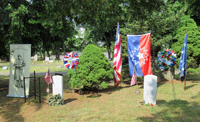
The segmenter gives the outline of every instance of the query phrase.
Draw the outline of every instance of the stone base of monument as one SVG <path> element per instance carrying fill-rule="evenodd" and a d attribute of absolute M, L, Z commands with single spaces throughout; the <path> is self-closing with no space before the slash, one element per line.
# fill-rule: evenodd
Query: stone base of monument
<path fill-rule="evenodd" d="M 147 75 L 145 76 L 144 77 L 144 86 L 143 99 L 143 103 L 146 104 L 151 104 L 151 103 L 155 105 L 156 103 L 157 86 L 157 76 L 153 75 Z"/>
<path fill-rule="evenodd" d="M 164 72 L 162 72 L 164 79 L 165 80 L 172 80 L 172 76 L 174 75 L 174 71 L 168 70 L 170 71 Z"/>

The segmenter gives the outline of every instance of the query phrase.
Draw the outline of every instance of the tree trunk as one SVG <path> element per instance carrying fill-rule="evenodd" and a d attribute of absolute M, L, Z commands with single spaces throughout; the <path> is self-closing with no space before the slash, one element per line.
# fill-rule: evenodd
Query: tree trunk
<path fill-rule="evenodd" d="M 84 45 L 84 40 L 82 43 L 82 51 L 83 53 Z"/>
<path fill-rule="evenodd" d="M 43 60 L 45 60 L 45 51 L 42 51 L 43 55 Z"/>
<path fill-rule="evenodd" d="M 59 60 L 59 47 L 60 46 L 56 45 L 56 60 Z"/>
<path fill-rule="evenodd" d="M 106 41 L 108 54 L 108 58 L 110 58 L 110 53 L 111 55 L 110 50 L 109 42 L 108 42 L 106 37 L 104 35 L 104 37 Z"/>

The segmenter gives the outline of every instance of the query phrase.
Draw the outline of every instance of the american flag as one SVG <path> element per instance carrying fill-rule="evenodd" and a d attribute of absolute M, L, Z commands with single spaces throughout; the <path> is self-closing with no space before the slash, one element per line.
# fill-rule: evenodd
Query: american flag
<path fill-rule="evenodd" d="M 44 78 L 44 79 L 48 85 L 51 83 L 52 83 L 51 77 L 49 69 L 48 70 Z"/>
<path fill-rule="evenodd" d="M 116 42 L 115 40 L 114 55 L 113 63 L 114 73 L 114 79 L 115 87 L 116 89 L 119 84 L 121 80 L 122 74 L 122 63 L 121 48 L 121 38 L 119 28 L 119 21 L 117 24 L 117 25 Z"/>
<path fill-rule="evenodd" d="M 130 86 L 137 84 L 136 83 L 136 78 L 137 78 L 136 74 L 133 74 L 132 77 Z"/>

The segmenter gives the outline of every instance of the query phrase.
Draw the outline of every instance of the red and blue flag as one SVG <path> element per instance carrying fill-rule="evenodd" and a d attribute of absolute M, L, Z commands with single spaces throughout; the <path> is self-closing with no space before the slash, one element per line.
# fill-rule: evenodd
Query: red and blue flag
<path fill-rule="evenodd" d="M 128 44 L 128 48 L 129 68 L 129 73 L 131 77 L 133 74 L 134 68 L 136 71 L 136 75 L 139 76 L 151 75 L 152 74 L 151 59 L 151 38 L 150 40 L 151 35 L 149 32 L 148 34 L 138 35 L 127 35 Z"/>

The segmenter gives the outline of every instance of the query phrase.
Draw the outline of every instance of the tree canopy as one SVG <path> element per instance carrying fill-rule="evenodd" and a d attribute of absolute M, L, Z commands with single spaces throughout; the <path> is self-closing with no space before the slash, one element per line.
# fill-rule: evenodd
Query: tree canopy
<path fill-rule="evenodd" d="M 80 0 L 1 0 L 0 3 L 0 49 L 0 58 L 8 57 L 6 58 L 9 59 L 9 44 L 13 43 L 26 44 L 31 44 L 32 51 L 32 55 L 38 53 L 49 56 L 50 54 L 56 54 L 57 59 L 59 58 L 59 54 L 64 53 L 67 51 L 82 51 L 87 44 L 94 44 L 99 47 L 99 42 L 102 42 L 104 48 L 106 48 L 110 57 L 114 50 L 114 45 L 117 22 L 120 22 L 120 30 L 122 39 L 122 49 L 123 63 L 127 63 L 128 58 L 126 35 L 132 33 L 139 34 L 139 32 L 152 32 L 152 48 L 154 44 L 154 50 L 152 50 L 152 56 L 156 56 L 157 52 L 164 48 L 171 48 L 177 51 L 180 56 L 178 48 L 174 47 L 181 47 L 181 39 L 184 38 L 185 31 L 181 31 L 184 27 L 183 20 L 187 20 L 188 36 L 189 42 L 194 48 L 188 50 L 193 58 L 189 58 L 189 62 L 195 62 L 193 66 L 189 65 L 191 67 L 195 68 L 200 64 L 199 60 L 198 53 L 193 51 L 194 49 L 198 50 L 199 44 L 197 43 L 200 23 L 199 18 L 199 9 L 200 9 L 198 0 L 88 0 L 84 1 Z M 84 38 L 75 38 L 78 33 L 77 27 L 81 27 L 85 28 Z M 193 29 L 189 29 L 189 25 L 193 27 Z"/>

